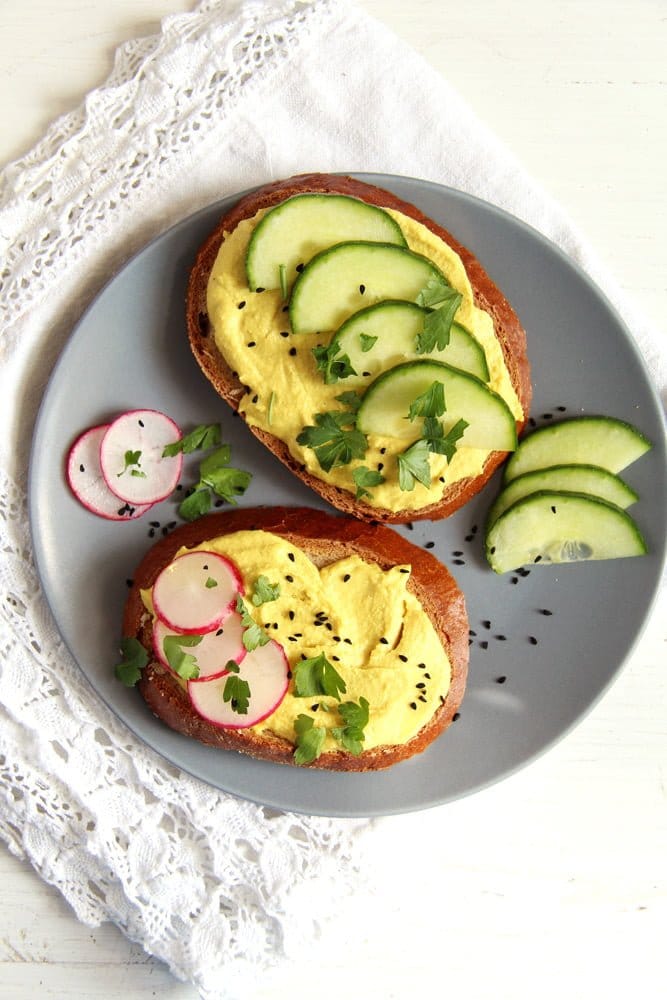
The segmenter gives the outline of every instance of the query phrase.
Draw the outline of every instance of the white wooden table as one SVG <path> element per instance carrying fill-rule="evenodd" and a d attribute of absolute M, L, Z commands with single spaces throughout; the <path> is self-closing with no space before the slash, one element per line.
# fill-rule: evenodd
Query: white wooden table
<path fill-rule="evenodd" d="M 281 974 L 247 988 L 247 1000 L 283 1000 L 309 982 L 320 1000 L 337 997 L 344 983 L 369 1000 L 401 999 L 446 990 L 464 1000 L 637 997 L 646 1000 L 665 996 L 664 936 L 667 925 L 666 865 L 667 829 L 666 603 L 664 598 L 622 676 L 578 729 L 536 764 L 500 785 L 447 808 L 447 851 L 454 852 L 435 912 L 416 914 L 404 905 L 401 876 L 378 887 L 378 907 L 394 909 L 393 927 L 378 940 L 371 925 L 360 929 L 358 947 L 344 956 L 328 954 L 325 942 L 304 958 L 302 982 Z M 390 26 L 442 72 L 539 181 L 565 207 L 625 290 L 665 334 L 667 309 L 667 11 L 664 0 L 559 0 L 477 0 L 473 3 L 445 4 L 440 0 L 364 0 L 360 5 Z M 36 142 L 52 118 L 74 106 L 109 73 L 115 46 L 128 39 L 156 31 L 160 17 L 192 7 L 186 0 L 119 0 L 97 5 L 87 0 L 2 0 L 0 7 L 0 163 L 16 157 Z M 197 995 L 109 926 L 92 931 L 79 925 L 58 895 L 0 847 L 0 999 L 12 1000 L 30 997 L 130 1000 L 157 996 L 191 1000 Z M 428 835 L 443 818 L 437 810 L 381 824 L 375 835 L 378 865 L 388 868 L 398 839 Z M 426 888 L 432 873 L 416 873 Z M 323 976 L 324 962 L 335 975 Z"/>

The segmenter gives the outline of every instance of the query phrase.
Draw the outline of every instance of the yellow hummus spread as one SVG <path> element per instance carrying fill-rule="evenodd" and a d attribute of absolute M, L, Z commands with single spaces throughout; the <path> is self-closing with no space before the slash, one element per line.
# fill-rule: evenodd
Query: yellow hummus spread
<path fill-rule="evenodd" d="M 363 696 L 369 703 L 369 721 L 365 729 L 364 748 L 405 743 L 417 734 L 440 707 L 449 690 L 451 670 L 448 658 L 430 619 L 415 596 L 408 589 L 410 566 L 394 566 L 386 571 L 354 555 L 318 568 L 302 550 L 272 532 L 240 531 L 205 542 L 195 548 L 218 552 L 233 561 L 240 571 L 246 589 L 245 606 L 252 616 L 284 649 L 292 671 L 302 658 L 316 657 L 323 653 L 347 685 L 341 700 L 357 702 Z M 341 724 L 336 699 L 328 696 L 295 697 L 293 678 L 284 699 L 270 716 L 249 729 L 255 732 L 268 731 L 295 743 L 294 721 L 301 714 L 310 715 L 316 724 L 329 730 Z M 260 574 L 279 587 L 279 597 L 255 607 L 249 598 Z M 340 746 L 328 732 L 324 751 Z M 145 604 L 152 611 L 150 593 L 143 593 Z"/>
<path fill-rule="evenodd" d="M 324 472 L 313 450 L 295 440 L 305 426 L 312 425 L 315 414 L 342 408 L 335 398 L 346 390 L 345 379 L 329 385 L 324 383 L 311 350 L 327 341 L 319 334 L 291 334 L 286 305 L 280 290 L 249 291 L 245 269 L 245 255 L 251 233 L 267 210 L 261 210 L 251 219 L 242 221 L 223 242 L 208 281 L 207 308 L 218 349 L 247 390 L 239 407 L 249 424 L 267 431 L 287 444 L 293 457 L 319 479 L 355 493 L 356 487 L 351 473 L 360 465 L 382 470 L 386 482 L 374 487 L 366 503 L 391 510 L 419 509 L 438 501 L 451 483 L 481 473 L 488 451 L 461 446 L 449 462 L 444 455 L 430 455 L 431 484 L 428 488 L 418 483 L 411 492 L 399 489 L 396 456 L 406 444 L 394 438 L 369 435 L 366 457 Z M 460 257 L 425 226 L 395 210 L 387 210 L 400 226 L 410 249 L 431 259 L 463 298 L 455 319 L 472 333 L 484 350 L 490 375 L 488 386 L 502 396 L 517 419 L 522 416 L 521 406 L 511 383 L 491 316 L 474 305 L 471 286 Z M 359 308 L 372 304 L 359 295 Z"/>

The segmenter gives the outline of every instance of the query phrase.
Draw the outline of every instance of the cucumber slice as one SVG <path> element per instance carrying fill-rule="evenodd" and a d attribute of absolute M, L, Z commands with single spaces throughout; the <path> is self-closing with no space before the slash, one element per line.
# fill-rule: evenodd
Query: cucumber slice
<path fill-rule="evenodd" d="M 459 419 L 464 419 L 468 425 L 459 441 L 459 445 L 489 450 L 510 451 L 516 447 L 516 421 L 504 400 L 474 376 L 437 361 L 422 360 L 409 362 L 393 367 L 378 377 L 369 387 L 363 397 L 357 416 L 357 427 L 363 433 L 394 437 L 408 441 L 418 439 L 422 429 L 422 419 L 409 420 L 409 409 L 417 397 L 428 391 L 434 382 L 442 382 L 444 389 L 446 411 L 441 420 L 446 434 Z"/>
<path fill-rule="evenodd" d="M 492 569 L 499 574 L 530 564 L 539 563 L 559 563 L 619 558 L 642 555 L 648 550 L 636 523 L 626 512 L 602 499 L 581 494 L 559 491 L 539 491 L 517 501 L 498 517 L 487 533 L 485 541 L 486 557 Z"/>
<path fill-rule="evenodd" d="M 418 295 L 432 279 L 447 282 L 435 264 L 425 257 L 401 246 L 363 241 L 350 241 L 327 248 L 311 259 L 294 283 L 289 308 L 289 314 L 293 333 L 325 332 L 335 330 L 350 316 L 363 307 L 389 298 L 416 301 Z"/>
<path fill-rule="evenodd" d="M 246 255 L 246 272 L 249 286 L 253 291 L 258 288 L 273 289 L 281 287 L 281 267 L 285 268 L 285 277 L 288 287 L 295 281 L 297 265 L 306 263 L 318 252 L 337 243 L 352 240 L 367 240 L 406 246 L 406 240 L 397 222 L 383 209 L 348 196 L 328 194 L 303 194 L 289 198 L 266 213 L 252 233 Z"/>
<path fill-rule="evenodd" d="M 651 448 L 651 443 L 632 425 L 616 418 L 592 416 L 574 418 L 539 428 L 524 438 L 505 468 L 504 482 L 508 482 L 527 472 L 560 464 L 590 464 L 600 466 L 613 473 L 617 473 L 637 459 Z"/>
<path fill-rule="evenodd" d="M 338 330 L 332 339 L 331 346 L 338 345 L 338 355 L 347 355 L 356 375 L 345 380 L 349 383 L 362 381 L 404 361 L 431 358 L 438 360 L 474 375 L 484 382 L 488 381 L 489 373 L 483 348 L 470 332 L 456 322 L 452 324 L 449 343 L 443 351 L 435 350 L 427 355 L 419 355 L 415 348 L 416 338 L 422 331 L 429 310 L 410 302 L 386 300 L 360 310 L 348 319 Z"/>
<path fill-rule="evenodd" d="M 603 499 L 625 509 L 638 500 L 638 494 L 616 475 L 598 466 L 586 465 L 560 465 L 525 473 L 511 481 L 499 494 L 489 512 L 486 524 L 489 528 L 505 510 L 518 500 L 532 493 L 545 490 L 574 492 L 592 495 Z"/>

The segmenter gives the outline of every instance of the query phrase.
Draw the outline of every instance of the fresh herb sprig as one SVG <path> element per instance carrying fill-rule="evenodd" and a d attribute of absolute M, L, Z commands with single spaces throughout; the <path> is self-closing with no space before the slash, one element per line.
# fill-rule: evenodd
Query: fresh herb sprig
<path fill-rule="evenodd" d="M 330 344 L 313 348 L 312 353 L 316 362 L 317 370 L 322 373 L 325 384 L 333 384 L 340 380 L 357 374 L 351 363 L 348 355 L 341 353 L 340 345 L 335 339 Z"/>
<path fill-rule="evenodd" d="M 431 482 L 431 477 L 429 459 L 429 443 L 421 437 L 401 453 L 397 455 L 399 482 L 399 488 L 403 491 L 410 491 L 415 488 L 417 481 L 428 488 Z"/>
<path fill-rule="evenodd" d="M 326 728 L 314 725 L 313 717 L 303 714 L 299 714 L 296 719 L 294 725 L 296 736 L 296 748 L 294 754 L 294 760 L 297 765 L 309 764 L 320 756 L 326 737 Z"/>
<path fill-rule="evenodd" d="M 255 581 L 254 590 L 251 600 L 253 605 L 257 607 L 265 603 L 272 602 L 278 599 L 280 595 L 280 585 L 270 583 L 269 579 L 264 575 L 260 574 Z"/>
<path fill-rule="evenodd" d="M 354 702 L 346 702 L 338 705 L 338 711 L 343 721 L 343 726 L 332 728 L 331 733 L 347 751 L 357 756 L 363 751 L 363 743 L 365 739 L 365 734 L 364 730 L 369 721 L 369 701 L 361 695 L 358 704 Z"/>
<path fill-rule="evenodd" d="M 242 634 L 242 641 L 244 646 L 247 651 L 251 651 L 260 646 L 266 645 L 270 639 L 269 635 L 262 626 L 255 622 L 250 613 L 240 594 L 237 598 L 235 607 L 236 611 L 241 617 L 241 623 L 244 630 Z"/>
<path fill-rule="evenodd" d="M 226 680 L 223 691 L 223 701 L 230 704 L 231 709 L 238 714 L 243 715 L 248 714 L 249 703 L 251 695 L 251 690 L 248 681 L 238 676 L 240 668 L 236 661 L 231 660 L 226 663 L 226 669 L 229 674 Z"/>
<path fill-rule="evenodd" d="M 361 458 L 365 456 L 368 445 L 366 436 L 356 428 L 356 414 L 345 409 L 315 414 L 315 425 L 305 426 L 297 437 L 297 442 L 313 449 L 320 466 L 324 471 L 329 472 L 332 468 L 348 464 L 355 458 Z"/>
<path fill-rule="evenodd" d="M 381 484 L 385 482 L 385 477 L 378 471 L 372 470 L 362 465 L 353 470 L 352 477 L 356 487 L 356 492 L 355 496 L 358 501 L 367 497 L 372 499 L 372 494 L 370 488 Z"/>
<path fill-rule="evenodd" d="M 231 450 L 229 445 L 224 444 L 201 462 L 199 468 L 199 480 L 192 490 L 179 506 L 179 514 L 187 521 L 193 521 L 209 511 L 213 504 L 213 495 L 217 496 L 229 503 L 236 504 L 236 498 L 246 492 L 252 478 L 251 473 L 230 466 Z"/>
<path fill-rule="evenodd" d="M 444 350 L 449 342 L 452 323 L 462 301 L 462 295 L 450 286 L 443 278 L 436 276 L 429 280 L 425 288 L 421 290 L 417 297 L 417 304 L 430 310 L 425 316 L 423 328 L 416 336 L 416 353 L 421 354 L 427 354 L 436 350 Z"/>
<path fill-rule="evenodd" d="M 162 457 L 173 457 L 180 453 L 189 454 L 195 451 L 208 449 L 219 445 L 221 441 L 221 431 L 219 423 L 209 425 L 201 424 L 175 442 L 166 445 L 162 453 Z"/>
<path fill-rule="evenodd" d="M 124 454 L 124 466 L 121 472 L 117 473 L 118 479 L 129 471 L 131 477 L 146 478 L 146 473 L 140 468 L 141 464 L 141 450 L 132 451 L 128 449 Z"/>
<path fill-rule="evenodd" d="M 115 666 L 115 677 L 126 686 L 131 687 L 135 686 L 141 678 L 142 672 L 148 662 L 148 655 L 146 650 L 139 640 L 133 637 L 124 637 L 120 644 L 120 652 L 123 658 L 121 662 Z"/>
<path fill-rule="evenodd" d="M 299 662 L 294 669 L 294 696 L 301 697 L 329 696 L 339 699 L 341 693 L 346 693 L 345 681 L 322 652 L 316 657 L 308 658 Z"/>
<path fill-rule="evenodd" d="M 203 636 L 194 634 L 190 635 L 170 634 L 165 636 L 162 644 L 165 656 L 169 665 L 180 678 L 187 680 L 196 679 L 199 675 L 200 669 L 194 654 L 186 652 L 186 649 L 195 647 L 201 643 Z"/>

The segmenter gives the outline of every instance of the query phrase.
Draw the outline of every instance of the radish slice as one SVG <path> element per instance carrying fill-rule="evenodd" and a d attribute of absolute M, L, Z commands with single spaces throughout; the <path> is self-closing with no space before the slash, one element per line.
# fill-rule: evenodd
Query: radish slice
<path fill-rule="evenodd" d="M 100 463 L 103 475 L 110 490 L 122 499 L 130 503 L 155 503 L 166 498 L 176 488 L 182 467 L 183 457 L 181 453 L 171 457 L 163 457 L 164 446 L 177 442 L 182 436 L 179 428 L 168 416 L 157 411 L 144 409 L 128 411 L 117 418 L 110 424 L 100 446 Z"/>
<path fill-rule="evenodd" d="M 188 694 L 194 710 L 205 719 L 215 725 L 224 728 L 241 729 L 254 725 L 269 716 L 281 703 L 287 691 L 289 664 L 282 646 L 273 640 L 265 645 L 247 653 L 241 663 L 239 672 L 236 676 L 247 683 L 250 689 L 248 712 L 242 715 L 233 709 L 231 701 L 224 701 L 224 690 L 230 675 L 229 671 L 220 677 L 188 682 Z"/>
<path fill-rule="evenodd" d="M 152 504 L 133 504 L 123 501 L 109 489 L 103 476 L 100 461 L 100 444 L 109 426 L 105 424 L 90 428 L 82 433 L 73 444 L 68 454 L 66 473 L 69 486 L 76 497 L 88 510 L 107 519 L 119 521 L 138 518 L 150 508 Z"/>
<path fill-rule="evenodd" d="M 171 630 L 188 634 L 206 633 L 216 629 L 231 610 L 242 587 L 242 582 L 238 569 L 228 560 L 214 551 L 196 550 L 177 557 L 160 572 L 154 584 L 152 598 L 155 612 Z"/>
<path fill-rule="evenodd" d="M 198 680 L 220 676 L 226 672 L 227 663 L 231 660 L 240 663 L 246 654 L 242 639 L 244 628 L 239 614 L 232 612 L 227 616 L 219 627 L 213 631 L 204 634 L 200 643 L 188 650 L 196 659 L 199 670 Z M 181 633 L 175 633 L 159 618 L 153 623 L 153 644 L 156 655 L 163 665 L 172 670 L 164 651 L 164 641 L 167 636 Z"/>

